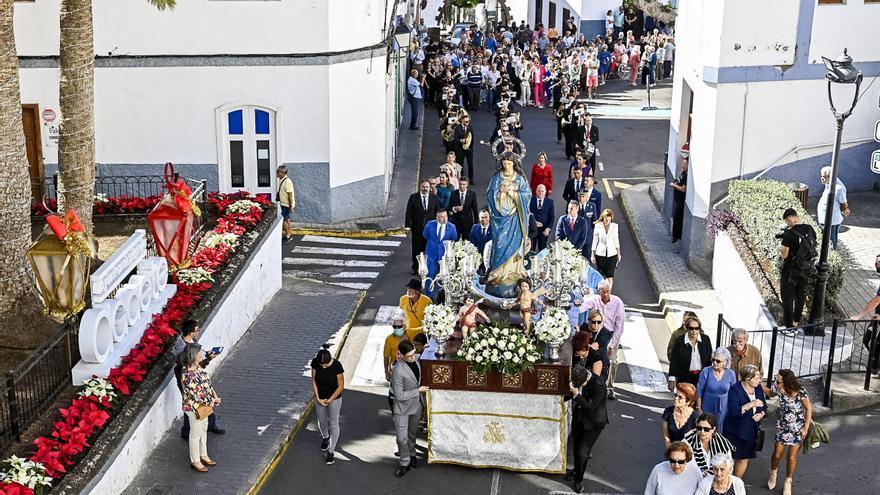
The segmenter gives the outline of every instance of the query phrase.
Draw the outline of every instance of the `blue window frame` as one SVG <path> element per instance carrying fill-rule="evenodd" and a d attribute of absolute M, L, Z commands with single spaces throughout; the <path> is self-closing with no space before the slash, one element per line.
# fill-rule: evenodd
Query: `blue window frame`
<path fill-rule="evenodd" d="M 255 134 L 270 134 L 270 130 L 269 113 L 263 110 L 255 109 Z"/>
<path fill-rule="evenodd" d="M 231 135 L 243 135 L 243 114 L 242 110 L 236 110 L 228 113 L 228 125 L 229 131 L 227 132 Z"/>

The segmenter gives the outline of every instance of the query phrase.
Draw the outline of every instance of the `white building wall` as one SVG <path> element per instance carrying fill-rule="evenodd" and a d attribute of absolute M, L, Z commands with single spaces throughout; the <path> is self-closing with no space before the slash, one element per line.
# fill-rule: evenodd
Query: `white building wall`
<path fill-rule="evenodd" d="M 842 4 L 817 4 L 814 15 L 809 59 L 811 63 L 821 63 L 821 56 L 836 58 L 842 51 L 843 47 L 848 47 L 851 55 L 855 60 L 880 60 L 880 42 L 877 34 L 880 23 L 880 3 L 868 3 L 864 0 L 848 0 Z"/>
<path fill-rule="evenodd" d="M 704 13 L 709 15 L 710 29 L 704 29 L 704 39 L 718 40 L 720 35 L 720 42 L 703 47 L 706 53 L 719 53 L 719 66 L 790 65 L 794 63 L 799 8 L 800 0 L 724 0 L 722 13 L 721 8 L 711 6 L 717 2 L 707 2 L 703 5 Z M 695 3 L 689 2 L 688 8 Z"/>
<path fill-rule="evenodd" d="M 384 10 L 387 4 L 394 4 L 390 1 L 380 0 L 322 0 L 329 10 L 327 20 L 323 25 L 328 27 L 324 30 L 329 33 L 329 51 L 340 51 L 373 45 L 382 42 L 386 19 Z M 406 6 L 402 5 L 398 7 L 398 14 L 403 14 Z M 307 27 L 302 20 L 293 25 Z"/>

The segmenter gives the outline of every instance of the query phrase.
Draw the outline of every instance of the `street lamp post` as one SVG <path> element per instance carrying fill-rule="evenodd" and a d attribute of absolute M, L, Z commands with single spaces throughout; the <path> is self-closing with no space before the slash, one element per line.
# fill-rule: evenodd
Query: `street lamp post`
<path fill-rule="evenodd" d="M 836 184 L 838 175 L 838 163 L 844 122 L 851 114 L 857 102 L 859 94 L 859 88 L 863 78 L 862 74 L 852 63 L 852 59 L 845 48 L 843 54 L 835 60 L 822 57 L 824 63 L 827 69 L 826 78 L 828 82 L 828 96 L 831 110 L 836 122 L 836 138 L 832 154 L 831 173 L 825 213 L 823 234 L 819 261 L 817 267 L 817 276 L 809 320 L 810 324 L 819 323 L 823 318 L 827 283 L 829 276 L 829 266 L 828 259 L 833 210 L 835 203 Z M 855 89 L 850 107 L 844 112 L 839 112 L 835 106 L 832 96 L 832 84 L 855 84 Z M 819 335 L 824 334 L 824 330 L 816 330 Z"/>

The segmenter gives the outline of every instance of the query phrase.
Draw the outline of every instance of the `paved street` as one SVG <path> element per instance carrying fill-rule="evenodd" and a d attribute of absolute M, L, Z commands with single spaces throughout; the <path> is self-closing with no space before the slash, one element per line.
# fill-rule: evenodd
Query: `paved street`
<path fill-rule="evenodd" d="M 381 345 L 389 331 L 389 318 L 409 277 L 409 239 L 391 236 L 380 240 L 318 238 L 306 235 L 285 247 L 285 273 L 368 290 L 367 298 L 352 327 L 340 358 L 346 369 L 346 387 L 341 422 L 341 438 L 335 466 L 324 466 L 314 415 L 296 437 L 260 492 L 269 495 L 316 491 L 324 493 L 390 493 L 460 494 L 498 493 L 523 494 L 570 493 L 570 486 L 557 475 L 525 474 L 493 469 L 474 469 L 444 465 L 427 465 L 399 480 L 391 476 L 397 464 L 393 453 L 396 449 L 381 368 Z M 612 208 L 621 227 L 623 257 L 614 290 L 627 303 L 628 319 L 624 341 L 618 401 L 608 403 L 611 422 L 597 443 L 584 485 L 587 493 L 641 493 L 650 470 L 663 457 L 659 415 L 672 398 L 664 389 L 665 348 L 669 334 L 618 200 L 619 191 L 663 175 L 661 165 L 667 139 L 668 122 L 655 119 L 631 119 L 618 116 L 594 120 L 599 129 L 602 169 L 598 172 L 604 207 Z M 795 493 L 834 493 L 837 476 L 827 477 L 828 467 L 856 482 L 849 493 L 873 493 L 866 488 L 880 482 L 876 473 L 865 472 L 843 455 L 853 445 L 864 458 L 879 451 L 878 439 L 858 437 L 862 429 L 880 426 L 877 408 L 825 419 L 834 443 L 800 459 L 802 468 L 795 481 Z M 555 142 L 555 124 L 548 110 L 525 109 L 523 138 L 529 150 L 524 168 L 528 173 L 536 153 L 546 150 L 554 167 L 554 200 L 559 206 L 568 168 L 561 145 Z M 436 134 L 437 114 L 430 107 L 425 118 L 421 176 L 436 175 L 437 165 L 443 161 L 443 149 Z M 769 452 L 763 452 L 744 477 L 751 493 L 766 493 L 765 480 Z M 495 167 L 487 147 L 478 146 L 476 156 L 478 191 L 483 191 Z M 492 115 L 482 110 L 473 116 L 478 138 L 486 139 L 493 127 Z M 642 105 L 628 87 L 629 98 L 621 97 L 622 105 Z M 341 279 L 343 272 L 379 272 L 371 275 Z M 418 448 L 424 455 L 427 442 L 422 437 Z M 351 249 L 356 251 L 329 251 L 325 249 Z M 774 425 L 767 424 L 769 439 Z"/>

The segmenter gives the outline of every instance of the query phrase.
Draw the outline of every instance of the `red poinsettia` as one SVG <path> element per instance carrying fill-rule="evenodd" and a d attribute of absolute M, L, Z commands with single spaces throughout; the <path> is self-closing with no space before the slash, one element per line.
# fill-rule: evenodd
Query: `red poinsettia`
<path fill-rule="evenodd" d="M 22 485 L 15 483 L 0 483 L 0 495 L 34 495 L 34 490 Z"/>

